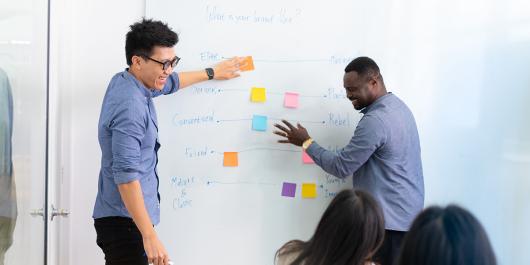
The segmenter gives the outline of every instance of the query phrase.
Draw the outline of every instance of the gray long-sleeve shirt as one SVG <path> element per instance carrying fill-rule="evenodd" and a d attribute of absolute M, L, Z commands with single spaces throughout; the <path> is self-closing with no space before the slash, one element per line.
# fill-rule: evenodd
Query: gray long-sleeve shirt
<path fill-rule="evenodd" d="M 0 217 L 16 218 L 17 212 L 15 185 L 13 178 L 12 151 L 12 143 L 11 141 L 13 129 L 13 101 L 11 89 L 8 77 L 4 71 L 0 68 Z"/>
<path fill-rule="evenodd" d="M 357 125 L 354 135 L 347 146 L 337 152 L 328 151 L 315 142 L 307 149 L 307 153 L 323 170 L 341 179 L 353 175 L 353 184 L 354 188 L 366 190 L 372 194 L 380 204 L 383 210 L 385 219 L 385 230 L 407 231 L 416 215 L 424 208 L 424 188 L 419 137 L 415 121 L 413 115 L 405 103 L 392 93 L 388 93 L 377 100 L 361 111 L 364 115 Z"/>

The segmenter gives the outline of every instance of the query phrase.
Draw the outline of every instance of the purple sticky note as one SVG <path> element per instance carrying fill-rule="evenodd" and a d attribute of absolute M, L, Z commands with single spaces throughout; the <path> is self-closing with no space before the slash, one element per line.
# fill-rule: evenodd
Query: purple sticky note
<path fill-rule="evenodd" d="M 282 192 L 282 196 L 289 197 L 295 197 L 296 188 L 296 184 L 295 183 L 291 183 L 285 182 L 283 184 Z"/>
<path fill-rule="evenodd" d="M 287 108 L 298 108 L 299 102 L 299 95 L 298 93 L 290 92 L 286 92 L 285 95 L 284 102 L 284 106 Z"/>
<path fill-rule="evenodd" d="M 312 158 L 304 151 L 302 153 L 302 159 L 304 164 L 314 164 L 314 162 Z"/>

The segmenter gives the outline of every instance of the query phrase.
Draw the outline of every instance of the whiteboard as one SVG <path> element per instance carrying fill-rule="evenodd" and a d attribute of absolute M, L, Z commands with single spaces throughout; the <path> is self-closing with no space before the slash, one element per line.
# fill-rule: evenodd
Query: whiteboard
<path fill-rule="evenodd" d="M 146 16 L 165 21 L 181 36 L 175 52 L 182 58 L 177 71 L 207 67 L 224 58 L 239 55 L 253 55 L 256 71 L 243 73 L 241 78 L 227 82 L 211 81 L 192 86 L 173 95 L 156 99 L 161 145 L 159 165 L 162 220 L 157 229 L 173 260 L 178 264 L 272 264 L 275 251 L 285 242 L 294 238 L 306 240 L 311 236 L 324 209 L 337 191 L 351 187 L 351 179 L 337 180 L 314 165 L 302 163 L 300 148 L 278 144 L 272 132 L 272 124 L 281 118 L 301 122 L 318 142 L 329 149 L 337 150 L 348 142 L 360 117 L 345 98 L 342 83 L 343 69 L 353 58 L 363 55 L 371 57 L 379 64 L 388 89 L 406 102 L 416 117 L 421 140 L 427 205 L 457 203 L 471 210 L 485 226 L 501 264 L 528 264 L 530 257 L 523 249 L 529 235 L 530 211 L 526 203 L 530 198 L 530 126 L 526 118 L 530 112 L 528 88 L 530 84 L 527 71 L 530 65 L 530 9 L 524 1 L 327 1 L 176 1 L 146 1 Z M 318 196 L 313 199 L 302 199 L 300 192 L 301 183 L 316 183 Z M 265 88 L 267 99 L 263 104 L 250 102 L 251 87 Z M 298 92 L 299 108 L 284 108 L 284 92 Z M 239 166 L 223 167 L 223 152 L 238 152 Z M 266 132 L 252 130 L 253 115 L 267 116 Z M 281 196 L 284 181 L 297 184 L 295 197 Z"/>

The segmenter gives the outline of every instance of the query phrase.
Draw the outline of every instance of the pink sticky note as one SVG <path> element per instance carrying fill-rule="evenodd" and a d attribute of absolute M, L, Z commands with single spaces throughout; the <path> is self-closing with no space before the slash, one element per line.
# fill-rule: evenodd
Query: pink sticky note
<path fill-rule="evenodd" d="M 288 108 L 298 108 L 299 102 L 299 95 L 298 93 L 290 92 L 286 92 L 285 95 L 284 102 L 284 106 Z"/>
<path fill-rule="evenodd" d="M 302 153 L 302 159 L 304 164 L 314 164 L 314 162 L 310 156 L 304 151 Z"/>

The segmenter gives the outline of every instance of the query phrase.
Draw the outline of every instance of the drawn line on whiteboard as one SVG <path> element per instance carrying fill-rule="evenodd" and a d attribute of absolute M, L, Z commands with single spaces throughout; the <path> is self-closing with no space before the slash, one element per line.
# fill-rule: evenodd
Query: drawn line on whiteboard
<path fill-rule="evenodd" d="M 239 151 L 240 153 L 243 152 L 255 151 L 264 150 L 275 151 L 288 152 L 292 152 L 299 153 L 302 151 L 298 150 L 283 149 L 271 148 L 263 147 L 261 148 L 250 148 Z"/>
<path fill-rule="evenodd" d="M 271 151 L 288 152 L 297 153 L 301 153 L 301 151 L 300 150 L 282 149 L 275 148 L 261 147 L 257 147 L 255 148 L 249 148 L 241 150 L 235 150 L 231 152 L 235 152 L 241 153 L 245 152 L 258 151 L 266 150 Z M 212 153 L 216 153 L 220 155 L 224 155 L 224 152 L 212 151 L 210 152 Z"/>
<path fill-rule="evenodd" d="M 249 89 L 219 89 L 219 92 L 243 92 L 248 93 L 249 91 Z M 266 92 L 267 95 L 281 96 L 285 96 L 285 93 L 288 92 L 297 92 L 295 91 L 289 91 L 285 90 L 284 92 Z M 315 95 L 303 95 L 299 94 L 298 96 L 304 98 L 326 98 L 327 96 L 328 95 L 323 95 L 319 96 Z"/>
<path fill-rule="evenodd" d="M 224 122 L 232 122 L 245 121 L 249 121 L 253 119 L 225 119 L 223 120 L 217 120 L 217 123 Z"/>
<path fill-rule="evenodd" d="M 258 182 L 246 182 L 242 181 L 236 182 L 229 182 L 211 181 L 207 181 L 207 185 L 217 184 L 224 185 L 264 185 L 275 186 L 279 186 L 279 184 L 272 183 Z"/>
<path fill-rule="evenodd" d="M 286 120 L 290 122 L 299 123 L 305 123 L 320 124 L 324 124 L 327 122 L 325 121 L 318 121 L 300 120 L 285 119 L 275 118 L 268 118 L 268 120 L 275 121 L 279 121 Z M 235 122 L 248 121 L 252 121 L 253 119 L 248 118 L 246 119 L 224 119 L 215 121 L 218 123 L 225 122 Z"/>
<path fill-rule="evenodd" d="M 250 90 L 248 89 L 221 89 L 218 91 L 223 92 L 247 92 Z"/>
<path fill-rule="evenodd" d="M 329 59 L 273 59 L 258 59 L 254 58 L 253 60 L 254 62 L 273 63 L 295 63 L 314 62 L 328 62 L 332 61 Z M 222 59 L 232 59 L 229 57 L 222 57 Z"/>
<path fill-rule="evenodd" d="M 315 121 L 299 120 L 282 119 L 278 118 L 269 118 L 269 120 L 278 121 L 286 120 L 290 122 L 305 123 L 323 124 L 327 123 L 324 121 Z"/>

